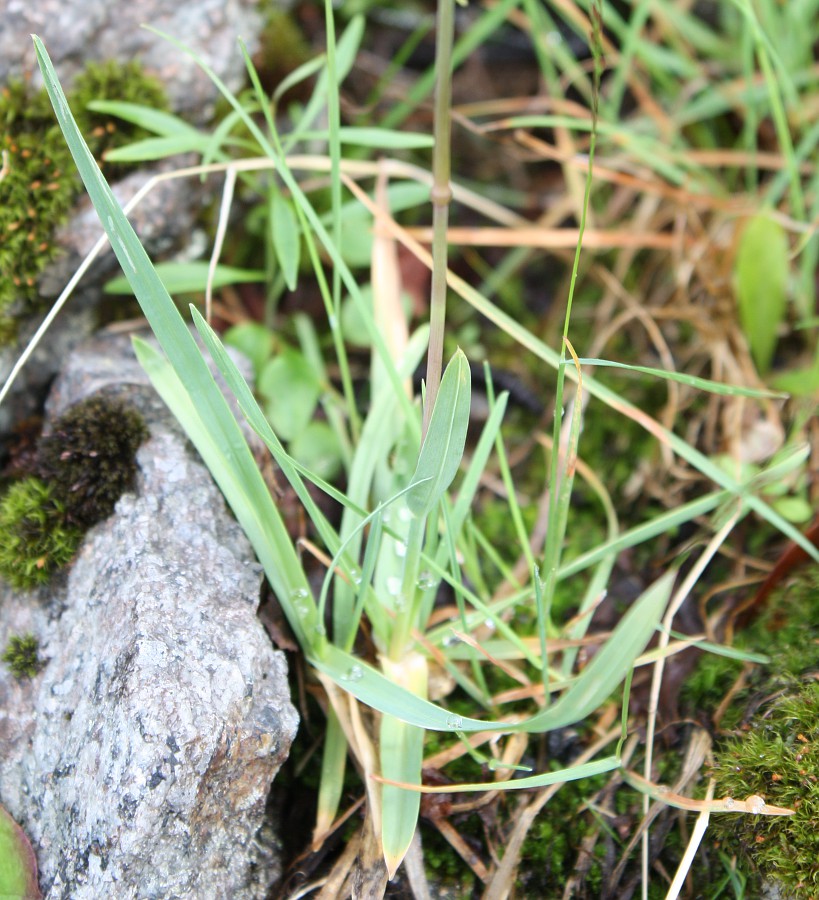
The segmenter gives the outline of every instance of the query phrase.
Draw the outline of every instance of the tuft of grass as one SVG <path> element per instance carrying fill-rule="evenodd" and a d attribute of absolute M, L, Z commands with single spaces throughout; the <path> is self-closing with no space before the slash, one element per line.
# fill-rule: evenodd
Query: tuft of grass
<path fill-rule="evenodd" d="M 745 430 L 780 402 L 760 385 L 734 305 L 732 241 L 744 219 L 765 209 L 787 231 L 791 286 L 810 258 L 804 211 L 812 169 L 798 166 L 813 132 L 796 121 L 793 138 L 782 131 L 782 100 L 790 104 L 804 83 L 781 75 L 781 55 L 771 43 L 777 4 L 760 3 L 764 16 L 742 3 L 706 23 L 669 0 L 640 5 L 627 17 L 614 4 L 505 0 L 477 13 L 451 49 L 455 71 L 510 18 L 532 41 L 544 95 L 465 105 L 450 115 L 447 84 L 452 4 L 441 2 L 438 61 L 381 120 L 342 127 L 342 92 L 367 24 L 356 16 L 336 39 L 332 5 L 326 3 L 327 55 L 296 68 L 269 97 L 248 60 L 252 92 L 236 97 L 219 85 L 231 110 L 211 136 L 142 108 L 120 112 L 151 123 L 160 141 L 144 142 L 137 154 L 200 151 L 204 165 L 185 174 L 225 173 L 225 194 L 211 264 L 221 255 L 236 181 L 263 199 L 271 302 L 308 281 L 328 313 L 325 332 L 299 332 L 299 371 L 273 372 L 270 407 L 290 388 L 292 410 L 283 423 L 261 409 L 198 310 L 193 319 L 250 422 L 262 436 L 312 521 L 314 564 L 298 554 L 187 329 L 83 144 L 43 47 L 36 44 L 55 110 L 109 238 L 168 358 L 137 343 L 140 360 L 211 468 L 256 549 L 288 621 L 325 692 L 329 710 L 316 838 L 328 831 L 339 807 L 348 751 L 357 762 L 391 873 L 412 836 L 418 810 L 425 732 L 499 732 L 489 751 L 474 752 L 489 773 L 507 773 L 527 759 L 522 733 L 553 731 L 612 709 L 611 692 L 630 671 L 670 598 L 676 559 L 687 553 L 692 567 L 673 595 L 659 644 L 649 706 L 656 708 L 673 617 L 702 581 L 715 577 L 711 562 L 743 518 L 752 515 L 807 546 L 807 542 L 767 501 L 771 485 L 806 470 L 807 450 L 794 438 L 780 457 L 759 453 L 752 472 L 738 463 L 755 434 Z M 482 317 L 501 333 L 508 358 L 524 360 L 555 414 L 550 436 L 539 423 L 535 440 L 548 451 L 537 503 L 526 504 L 502 422 L 507 396 L 489 394 L 489 417 L 462 459 L 470 370 L 457 347 L 434 404 L 450 307 L 457 294 L 462 323 Z M 454 119 L 495 159 L 497 150 L 561 169 L 567 192 L 532 223 L 533 191 L 509 192 L 493 167 L 469 190 L 449 176 L 449 129 Z M 621 617 L 613 634 L 583 654 L 593 612 L 610 587 L 617 554 L 637 546 L 633 561 L 667 555 L 664 574 Z M 520 314 L 524 299 L 501 310 L 493 296 L 525 282 L 527 265 L 546 248 L 560 262 L 560 296 L 575 297 L 572 317 L 559 306 L 541 316 Z M 327 482 L 280 441 L 318 409 L 337 438 L 345 491 Z M 509 780 L 493 774 L 492 790 L 536 788 L 617 769 L 621 749 L 600 757 L 630 726 L 625 713 L 622 728 L 610 727 L 564 769 Z M 432 334 L 408 317 L 400 302 L 398 242 L 418 266 L 433 270 Z M 433 173 L 398 157 L 425 144 L 390 127 L 425 99 L 437 79 Z M 542 807 L 533 800 L 507 827 L 504 859 L 493 862 L 487 896 L 500 897 L 513 881 L 524 839 Z M 369 389 L 369 409 L 361 409 L 352 387 L 355 364 L 341 330 L 342 287 L 358 317 L 357 350 Z M 619 503 L 606 489 L 610 432 L 618 435 L 617 493 L 651 496 L 652 504 Z M 418 402 L 405 384 L 429 344 L 430 364 L 422 427 Z M 283 92 L 319 74 L 308 101 L 281 111 Z M 339 527 L 327 521 L 307 483 L 323 491 L 344 509 Z M 468 521 L 474 499 L 501 509 L 488 515 L 490 538 Z M 403 222 L 429 217 L 422 201 L 434 185 L 434 229 L 408 229 Z M 709 156 L 740 122 L 754 119 L 726 156 Z M 791 180 L 759 174 L 773 141 L 779 141 L 775 171 Z M 454 686 L 431 701 L 428 685 L 439 669 Z M 602 420 L 590 427 L 591 466 L 582 457 L 584 417 Z M 691 545 L 657 543 L 684 527 L 695 536 Z M 464 330 L 473 346 L 491 345 L 488 330 Z M 795 318 L 777 305 L 775 328 L 784 332 Z M 648 720 L 647 776 L 651 774 L 655 718 Z M 464 268 L 453 273 L 447 247 L 460 247 Z M 306 372 L 312 366 L 309 395 L 292 390 Z M 255 348 L 268 357 L 273 340 L 263 334 Z M 583 479 L 583 510 L 577 509 L 576 473 Z M 591 254 L 567 253 L 582 237 Z M 620 417 L 647 436 L 634 441 Z M 583 45 L 548 38 L 571 32 Z M 568 596 L 581 615 L 567 621 Z M 470 792 L 488 788 L 483 782 L 457 786 Z M 646 841 L 644 882 L 653 850 Z M 374 143 L 384 160 L 367 161 Z M 381 77 L 373 102 L 389 88 Z M 664 391 L 643 390 L 648 377 Z M 322 588 L 311 591 L 320 564 Z"/>

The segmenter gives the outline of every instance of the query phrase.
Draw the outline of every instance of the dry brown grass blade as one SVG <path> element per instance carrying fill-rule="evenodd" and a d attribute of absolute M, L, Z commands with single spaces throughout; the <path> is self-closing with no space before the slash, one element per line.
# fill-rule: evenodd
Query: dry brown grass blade
<path fill-rule="evenodd" d="M 450 227 L 446 233 L 451 244 L 460 246 L 511 247 L 525 247 L 559 249 L 571 249 L 576 246 L 580 231 L 575 228 L 516 227 L 512 228 L 482 227 Z M 666 233 L 633 231 L 626 229 L 607 230 L 587 228 L 583 234 L 584 250 L 637 249 L 674 250 L 687 241 L 683 236 Z M 406 228 L 406 234 L 425 245 L 431 243 L 432 231 L 428 227 Z"/>

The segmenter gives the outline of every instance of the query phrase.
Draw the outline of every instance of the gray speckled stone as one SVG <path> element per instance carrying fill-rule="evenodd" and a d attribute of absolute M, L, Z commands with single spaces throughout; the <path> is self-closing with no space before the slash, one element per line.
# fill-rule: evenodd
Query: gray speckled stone
<path fill-rule="evenodd" d="M 0 83 L 12 75 L 31 74 L 39 84 L 39 76 L 30 36 L 33 32 L 41 37 L 61 79 L 69 83 L 87 61 L 104 59 L 139 60 L 165 84 L 174 110 L 197 122 L 204 122 L 211 116 L 218 91 L 198 66 L 164 39 L 140 26 L 148 24 L 187 44 L 196 51 L 232 90 L 238 89 L 245 80 L 245 68 L 236 39 L 241 36 L 246 42 L 251 53 L 255 52 L 260 21 L 255 0 L 128 0 L 3 0 L 0 21 Z"/>
<path fill-rule="evenodd" d="M 275 853 L 259 836 L 268 791 L 296 732 L 297 716 L 289 697 L 284 656 L 273 649 L 256 616 L 261 574 L 249 545 L 206 470 L 149 387 L 131 355 L 127 338 L 97 341 L 74 358 L 52 395 L 52 416 L 82 396 L 102 388 L 131 399 L 146 414 L 152 437 L 138 451 L 139 474 L 136 493 L 122 496 L 113 516 L 90 531 L 67 574 L 38 593 L 15 593 L 0 582 L 0 646 L 5 647 L 9 634 L 31 631 L 38 637 L 46 666 L 32 681 L 16 682 L 0 663 L 0 801 L 27 832 L 37 855 L 44 895 L 50 900 L 95 898 L 261 898 L 279 869 Z"/>

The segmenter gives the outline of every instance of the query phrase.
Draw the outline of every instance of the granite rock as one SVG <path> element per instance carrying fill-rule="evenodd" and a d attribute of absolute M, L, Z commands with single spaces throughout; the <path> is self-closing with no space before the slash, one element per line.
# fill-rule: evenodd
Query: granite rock
<path fill-rule="evenodd" d="M 45 898 L 261 898 L 278 873 L 277 855 L 261 829 L 268 791 L 294 736 L 298 717 L 290 701 L 284 656 L 273 649 L 256 615 L 262 574 L 249 545 L 207 471 L 149 385 L 133 357 L 127 337 L 98 340 L 73 357 L 51 395 L 48 415 L 55 416 L 77 400 L 101 390 L 129 400 L 145 414 L 152 436 L 138 451 L 139 474 L 135 493 L 123 495 L 112 516 L 89 531 L 76 559 L 64 576 L 39 592 L 19 593 L 0 583 L 0 646 L 5 647 L 10 634 L 34 632 L 45 667 L 32 680 L 16 681 L 0 663 L 0 741 L 4 758 L 0 773 L 0 801 L 26 831 L 37 855 Z"/>
<path fill-rule="evenodd" d="M 246 69 L 236 40 L 242 36 L 251 53 L 255 52 L 261 21 L 255 0 L 191 0 L 182 4 L 176 0 L 134 0 L 128 3 L 99 0 L 4 0 L 0 25 L 0 83 L 10 76 L 31 75 L 37 84 L 40 80 L 30 35 L 35 33 L 43 40 L 60 78 L 69 84 L 86 62 L 105 59 L 138 60 L 166 86 L 173 109 L 192 121 L 202 123 L 211 117 L 218 92 L 210 80 L 192 60 L 161 37 L 140 26 L 147 24 L 190 45 L 233 91 L 245 81 Z"/>

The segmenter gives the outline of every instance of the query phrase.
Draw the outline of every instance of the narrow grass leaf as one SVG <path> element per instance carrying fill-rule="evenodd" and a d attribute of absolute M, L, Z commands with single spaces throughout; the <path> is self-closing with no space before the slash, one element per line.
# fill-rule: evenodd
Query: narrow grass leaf
<path fill-rule="evenodd" d="M 385 714 L 381 720 L 379 735 L 381 775 L 385 780 L 420 785 L 423 759 L 424 730 Z M 381 834 L 384 856 L 390 879 L 394 876 L 409 847 L 417 826 L 420 807 L 420 794 L 406 791 L 386 783 L 382 786 Z M 398 663 L 384 661 L 388 677 L 418 696 L 426 696 L 428 676 L 426 659 L 417 654 L 410 654 Z"/>
<path fill-rule="evenodd" d="M 323 54 L 320 55 L 303 63 L 287 75 L 277 86 L 272 96 L 274 105 L 278 105 L 281 98 L 285 93 L 300 83 L 323 69 L 326 65 L 326 56 Z"/>
<path fill-rule="evenodd" d="M 508 780 L 482 783 L 471 783 L 416 787 L 409 783 L 400 786 L 407 791 L 417 791 L 425 794 L 503 791 L 528 790 L 592 777 L 615 770 L 620 766 L 620 757 L 610 756 L 602 759 L 555 771 Z"/>
<path fill-rule="evenodd" d="M 361 660 L 331 645 L 323 646 L 321 654 L 312 656 L 311 663 L 341 687 L 369 706 L 407 722 L 430 730 L 464 732 L 491 730 L 504 732 L 523 731 L 528 733 L 543 732 L 570 725 L 586 717 L 601 705 L 622 680 L 648 642 L 659 622 L 671 592 L 675 573 L 667 573 L 645 591 L 626 613 L 609 639 L 569 690 L 550 707 L 521 722 L 479 720 L 454 714 L 406 690 Z"/>
<path fill-rule="evenodd" d="M 471 376 L 468 361 L 459 348 L 450 361 L 443 376 L 427 434 L 422 446 L 416 470 L 410 482 L 413 488 L 407 495 L 407 506 L 416 517 L 428 516 L 456 475 L 462 459 L 469 419 L 471 399 Z"/>
<path fill-rule="evenodd" d="M 87 104 L 87 108 L 92 111 L 116 117 L 163 137 L 195 136 L 207 137 L 177 115 L 126 101 L 102 100 L 95 100 Z"/>
<path fill-rule="evenodd" d="M 210 137 L 196 133 L 152 138 L 136 141 L 125 146 L 105 151 L 104 158 L 107 162 L 118 163 L 131 163 L 161 160 L 176 155 L 193 152 L 203 154 L 210 145 Z"/>
<path fill-rule="evenodd" d="M 678 382 L 702 391 L 720 395 L 733 396 L 740 396 L 758 399 L 786 399 L 788 395 L 782 392 L 751 388 L 735 385 L 727 385 L 707 379 L 678 372 L 672 372 L 656 368 L 627 364 L 609 360 L 590 358 L 581 358 L 577 361 L 583 366 L 593 366 L 623 369 L 649 375 L 671 381 Z"/>
<path fill-rule="evenodd" d="M 369 127 L 341 126 L 338 131 L 338 136 L 341 144 L 389 150 L 428 149 L 434 145 L 434 140 L 431 135 L 414 132 L 400 132 L 383 128 Z M 300 134 L 301 139 L 309 141 L 326 141 L 329 137 L 329 131 L 308 131 Z"/>
<path fill-rule="evenodd" d="M 172 295 L 177 294 L 204 293 L 208 281 L 209 263 L 204 261 L 195 261 L 182 263 L 168 262 L 154 264 L 154 269 L 168 293 Z M 265 281 L 265 272 L 261 270 L 252 270 L 217 264 L 213 274 L 212 287 L 216 289 L 233 284 Z M 126 276 L 119 276 L 106 283 L 104 289 L 106 293 L 117 295 L 126 295 L 135 293 L 131 284 Z"/>
<path fill-rule="evenodd" d="M 169 362 L 155 347 L 137 338 L 133 342 L 136 355 L 158 393 L 175 416 L 206 464 L 247 535 L 283 608 L 296 637 L 304 647 L 316 641 L 317 612 L 307 581 L 279 512 L 255 465 L 255 475 L 243 480 L 241 471 L 224 446 L 215 436 L 209 421 L 202 416 Z"/>

